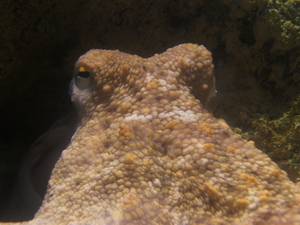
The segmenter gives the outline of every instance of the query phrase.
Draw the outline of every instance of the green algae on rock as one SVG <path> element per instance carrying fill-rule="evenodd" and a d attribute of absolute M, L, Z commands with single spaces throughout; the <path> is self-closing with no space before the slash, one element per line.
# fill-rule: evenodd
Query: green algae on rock
<path fill-rule="evenodd" d="M 280 118 L 276 119 L 264 118 L 260 118 L 252 122 L 255 129 L 256 130 L 246 133 L 242 136 L 248 139 L 254 140 L 259 148 L 263 148 L 266 153 L 283 168 L 288 171 L 289 176 L 292 180 L 296 180 L 299 178 L 300 162 L 300 157 L 299 159 L 300 151 L 300 95 L 293 103 L 289 111 L 283 114 Z"/>

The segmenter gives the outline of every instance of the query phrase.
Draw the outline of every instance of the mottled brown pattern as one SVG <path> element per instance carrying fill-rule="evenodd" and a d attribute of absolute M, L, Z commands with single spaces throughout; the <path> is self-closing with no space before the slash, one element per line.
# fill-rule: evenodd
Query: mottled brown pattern
<path fill-rule="evenodd" d="M 43 205 L 29 224 L 273 224 L 300 224 L 299 205 L 299 190 L 267 155 L 256 149 L 253 142 L 248 142 L 232 132 L 224 121 L 216 119 L 203 107 L 215 93 L 212 60 L 211 54 L 205 47 L 192 44 L 183 44 L 170 49 L 163 53 L 147 59 L 117 51 L 92 50 L 81 56 L 76 64 L 72 99 L 82 116 L 82 120 L 68 147 L 63 152 L 53 171 Z"/>

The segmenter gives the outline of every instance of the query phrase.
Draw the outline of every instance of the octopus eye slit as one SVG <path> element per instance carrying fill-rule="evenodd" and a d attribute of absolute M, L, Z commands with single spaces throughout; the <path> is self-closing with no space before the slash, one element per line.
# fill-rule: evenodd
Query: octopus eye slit
<path fill-rule="evenodd" d="M 78 75 L 78 76 L 82 78 L 86 78 L 86 79 L 90 77 L 90 72 L 89 71 L 85 71 L 81 72 L 79 70 Z"/>
<path fill-rule="evenodd" d="M 89 87 L 91 79 L 91 72 L 84 67 L 82 66 L 78 69 L 79 70 L 75 72 L 75 76 L 74 77 L 75 83 L 78 88 L 82 90 L 88 87 Z"/>

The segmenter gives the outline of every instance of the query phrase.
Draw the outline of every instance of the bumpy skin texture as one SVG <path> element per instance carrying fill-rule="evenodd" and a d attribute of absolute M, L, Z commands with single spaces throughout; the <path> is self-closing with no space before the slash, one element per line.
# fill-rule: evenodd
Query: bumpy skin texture
<path fill-rule="evenodd" d="M 76 74 L 74 78 L 72 99 L 81 113 L 82 120 L 68 147 L 63 152 L 52 173 L 43 205 L 29 224 L 271 224 L 295 224 L 300 222 L 299 193 L 297 186 L 288 179 L 285 172 L 281 170 L 268 157 L 255 147 L 253 142 L 248 142 L 232 132 L 225 122 L 216 119 L 203 107 L 214 93 L 214 78 L 212 72 L 213 67 L 211 54 L 202 46 L 191 44 L 183 44 L 168 50 L 164 53 L 147 59 L 117 51 L 91 50 L 79 58 L 76 64 Z"/>

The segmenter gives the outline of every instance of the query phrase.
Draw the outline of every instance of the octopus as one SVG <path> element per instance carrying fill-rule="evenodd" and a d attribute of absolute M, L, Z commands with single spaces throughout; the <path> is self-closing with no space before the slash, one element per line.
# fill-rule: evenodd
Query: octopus
<path fill-rule="evenodd" d="M 43 224 L 212 224 L 246 224 L 300 224 L 300 194 L 299 187 L 287 178 L 287 174 L 278 167 L 268 156 L 257 149 L 252 141 L 246 141 L 232 131 L 225 121 L 214 118 L 205 107 L 216 91 L 213 73 L 212 54 L 203 46 L 192 44 L 182 44 L 149 58 L 144 58 L 114 50 L 91 50 L 79 58 L 75 65 L 75 74 L 71 84 L 73 102 L 78 110 L 81 119 L 68 147 L 62 152 L 52 172 L 42 205 L 31 221 L 21 223 L 30 225 Z"/>

